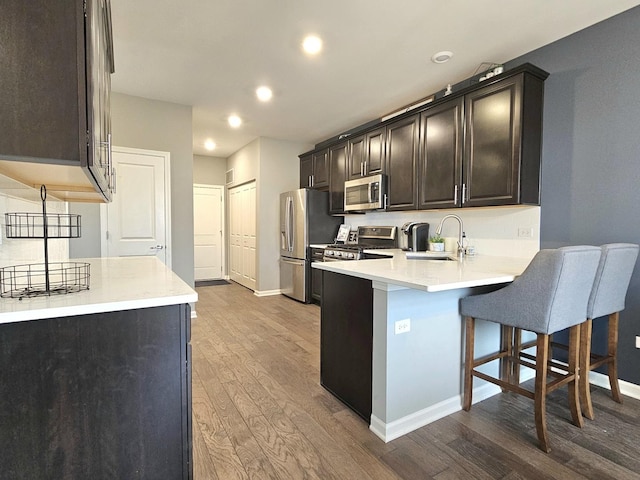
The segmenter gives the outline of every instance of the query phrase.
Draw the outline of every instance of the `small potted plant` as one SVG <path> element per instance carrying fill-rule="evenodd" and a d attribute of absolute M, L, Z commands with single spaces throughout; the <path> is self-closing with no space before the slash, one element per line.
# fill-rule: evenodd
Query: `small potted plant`
<path fill-rule="evenodd" d="M 429 240 L 429 251 L 439 252 L 443 252 L 445 249 L 445 242 L 444 238 L 439 235 L 435 235 L 430 237 Z"/>

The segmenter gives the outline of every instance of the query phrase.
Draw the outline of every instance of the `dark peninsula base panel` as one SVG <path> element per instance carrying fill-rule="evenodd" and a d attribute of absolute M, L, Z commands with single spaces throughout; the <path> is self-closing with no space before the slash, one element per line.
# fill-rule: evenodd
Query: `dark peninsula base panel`
<path fill-rule="evenodd" d="M 191 442 L 190 305 L 170 306 L 2 324 L 0 330 L 0 477 L 14 479 L 192 479 Z"/>
<path fill-rule="evenodd" d="M 333 394 L 358 414 L 369 424 L 372 410 L 372 362 L 373 340 L 373 290 L 371 281 L 355 277 L 324 271 L 322 277 L 321 321 L 321 385 Z"/>

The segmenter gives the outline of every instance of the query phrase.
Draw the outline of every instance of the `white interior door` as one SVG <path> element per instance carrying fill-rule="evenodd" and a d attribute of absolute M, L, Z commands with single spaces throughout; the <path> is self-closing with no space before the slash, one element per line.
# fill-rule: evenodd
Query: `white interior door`
<path fill-rule="evenodd" d="M 170 208 L 169 153 L 114 147 L 113 152 L 113 161 L 116 172 L 116 190 L 113 196 L 113 201 L 105 206 L 106 220 L 102 225 L 104 229 L 103 256 L 156 256 L 167 265 L 171 267 L 170 244 Z"/>
<path fill-rule="evenodd" d="M 229 273 L 231 279 L 253 290 L 256 288 L 256 182 L 251 182 L 229 190 L 230 260 Z"/>
<path fill-rule="evenodd" d="M 224 187 L 216 186 L 194 185 L 194 252 L 195 280 L 207 280 L 223 278 L 223 260 L 224 256 L 223 247 L 223 223 L 223 214 L 224 210 L 223 199 Z"/>

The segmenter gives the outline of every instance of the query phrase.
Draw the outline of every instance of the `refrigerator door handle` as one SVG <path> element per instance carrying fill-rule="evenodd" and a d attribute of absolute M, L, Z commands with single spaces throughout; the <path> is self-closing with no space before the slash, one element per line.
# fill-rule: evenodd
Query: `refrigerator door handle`
<path fill-rule="evenodd" d="M 287 207 L 288 211 L 287 220 L 287 227 L 288 231 L 287 238 L 288 239 L 287 243 L 288 251 L 291 252 L 293 251 L 293 223 L 294 219 L 293 204 L 293 197 L 287 197 Z"/>

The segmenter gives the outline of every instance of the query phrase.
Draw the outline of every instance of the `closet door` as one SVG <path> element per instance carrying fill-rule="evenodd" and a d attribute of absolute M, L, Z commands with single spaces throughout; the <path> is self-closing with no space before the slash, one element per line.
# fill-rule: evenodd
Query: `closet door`
<path fill-rule="evenodd" d="M 256 187 L 255 181 L 229 189 L 229 196 L 230 256 L 230 264 L 229 273 L 230 279 L 254 291 L 256 287 Z"/>

